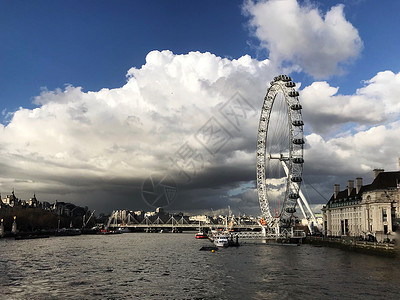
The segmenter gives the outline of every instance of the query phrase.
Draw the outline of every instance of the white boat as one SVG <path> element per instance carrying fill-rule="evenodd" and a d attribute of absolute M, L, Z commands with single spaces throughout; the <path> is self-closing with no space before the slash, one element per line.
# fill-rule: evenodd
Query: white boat
<path fill-rule="evenodd" d="M 129 233 L 130 231 L 128 227 L 119 227 L 117 230 L 121 233 Z"/>
<path fill-rule="evenodd" d="M 214 237 L 213 241 L 215 245 L 215 246 L 220 247 L 228 247 L 229 244 L 228 237 L 224 235 L 218 235 Z"/>

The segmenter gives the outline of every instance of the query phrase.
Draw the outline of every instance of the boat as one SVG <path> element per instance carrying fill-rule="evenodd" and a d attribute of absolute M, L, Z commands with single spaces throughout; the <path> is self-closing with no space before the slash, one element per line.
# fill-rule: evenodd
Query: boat
<path fill-rule="evenodd" d="M 55 233 L 56 236 L 74 236 L 81 235 L 81 230 L 77 228 L 61 228 L 63 229 L 58 229 Z"/>
<path fill-rule="evenodd" d="M 207 239 L 208 237 L 206 233 L 202 232 L 198 232 L 197 234 L 196 232 L 195 238 L 198 239 Z"/>
<path fill-rule="evenodd" d="M 103 229 L 98 233 L 101 234 L 107 235 L 114 234 L 121 234 L 124 233 L 118 230 L 111 230 Z"/>
<path fill-rule="evenodd" d="M 129 228 L 127 227 L 120 227 L 116 229 L 118 230 L 116 231 L 119 231 L 121 233 L 127 233 L 131 232 Z"/>
<path fill-rule="evenodd" d="M 236 235 L 234 238 L 231 234 L 229 239 L 228 242 L 229 247 L 238 247 L 240 245 L 238 240 L 238 236 Z"/>
<path fill-rule="evenodd" d="M 214 246 L 204 246 L 200 248 L 200 251 L 217 251 L 218 249 L 218 247 Z"/>
<path fill-rule="evenodd" d="M 229 245 L 229 241 L 227 236 L 225 235 L 218 235 L 214 237 L 213 241 L 215 245 L 215 246 L 220 247 L 228 247 Z"/>

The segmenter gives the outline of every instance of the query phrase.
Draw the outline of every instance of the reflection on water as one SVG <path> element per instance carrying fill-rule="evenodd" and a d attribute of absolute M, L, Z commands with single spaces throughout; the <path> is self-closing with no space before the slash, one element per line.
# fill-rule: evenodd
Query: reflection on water
<path fill-rule="evenodd" d="M 214 253 L 198 250 L 205 245 L 210 245 L 207 240 L 194 240 L 194 234 L 162 234 L 129 233 L 120 235 L 63 237 L 53 237 L 48 239 L 26 240 L 17 241 L 10 239 L 0 240 L 0 299 L 278 299 L 350 299 L 397 299 L 400 292 L 400 265 L 398 260 L 353 253 L 329 248 L 318 248 L 308 245 L 298 247 L 280 246 L 272 246 L 264 244 L 246 243 L 240 247 L 222 249 Z"/>

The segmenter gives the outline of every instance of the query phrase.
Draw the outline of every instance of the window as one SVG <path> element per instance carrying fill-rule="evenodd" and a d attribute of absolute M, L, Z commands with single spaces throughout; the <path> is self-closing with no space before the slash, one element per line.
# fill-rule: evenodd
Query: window
<path fill-rule="evenodd" d="M 349 224 L 348 219 L 343 220 L 345 221 L 345 234 L 348 235 L 349 233 L 349 226 L 348 222 Z"/>
<path fill-rule="evenodd" d="M 344 235 L 345 231 L 344 222 L 345 221 L 341 220 L 341 235 Z"/>
<path fill-rule="evenodd" d="M 396 227 L 395 216 L 396 218 L 395 209 L 393 206 L 391 209 L 391 217 L 392 227 L 392 231 L 395 232 L 397 228 Z"/>
<path fill-rule="evenodd" d="M 387 210 L 386 209 L 382 209 L 382 218 L 383 222 L 387 222 Z"/>

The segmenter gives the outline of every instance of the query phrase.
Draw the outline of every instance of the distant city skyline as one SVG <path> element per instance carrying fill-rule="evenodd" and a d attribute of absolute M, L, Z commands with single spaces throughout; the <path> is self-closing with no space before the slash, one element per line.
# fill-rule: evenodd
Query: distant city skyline
<path fill-rule="evenodd" d="M 256 215 L 259 207 L 255 185 L 255 164 L 256 134 L 261 106 L 270 82 L 277 74 L 288 74 L 297 84 L 303 109 L 305 141 L 304 188 L 312 206 L 325 204 L 332 194 L 334 183 L 345 185 L 348 179 L 363 177 L 365 185 L 373 181 L 373 168 L 398 171 L 400 124 L 400 38 L 392 31 L 400 26 L 398 1 L 389 1 L 383 6 L 373 1 L 205 1 L 197 2 L 175 1 L 0 1 L 0 99 L 2 115 L 0 125 L 0 194 L 5 195 L 14 189 L 20 198 L 27 199 L 35 193 L 40 201 L 66 201 L 107 213 L 115 209 L 151 210 L 159 204 L 169 211 L 198 212 L 225 209 L 230 206 L 233 211 Z"/>

